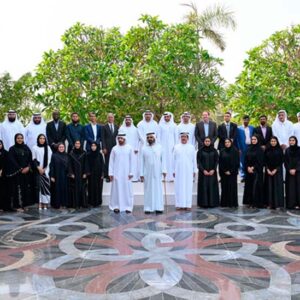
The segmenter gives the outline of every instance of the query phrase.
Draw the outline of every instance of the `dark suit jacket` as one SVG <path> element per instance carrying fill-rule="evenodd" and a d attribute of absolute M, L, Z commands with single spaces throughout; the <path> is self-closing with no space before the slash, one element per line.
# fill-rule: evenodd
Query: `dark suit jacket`
<path fill-rule="evenodd" d="M 262 131 L 260 126 L 259 126 L 255 128 L 253 134 L 255 134 L 259 136 L 260 136 L 260 144 L 264 146 L 268 144 L 273 134 L 272 132 L 272 128 L 269 126 L 266 127 L 266 137 L 264 138 Z"/>
<path fill-rule="evenodd" d="M 118 126 L 114 124 L 114 131 L 113 135 L 108 124 L 107 124 L 102 127 L 103 138 L 102 139 L 102 147 L 103 149 L 107 149 L 108 152 L 110 152 L 112 148 L 116 145 L 116 137 L 118 133 Z"/>
<path fill-rule="evenodd" d="M 224 148 L 225 147 L 224 144 L 226 138 L 228 138 L 227 133 L 226 127 L 225 123 L 223 123 L 218 126 L 218 134 L 219 142 L 218 149 L 220 150 Z M 233 144 L 236 146 L 237 128 L 237 124 L 230 122 L 230 134 L 229 138 L 233 140 Z"/>
<path fill-rule="evenodd" d="M 201 148 L 203 145 L 204 140 L 207 136 L 206 137 L 204 127 L 204 123 L 205 122 L 201 121 L 197 123 L 195 127 L 195 137 L 198 143 L 198 148 Z M 214 144 L 216 140 L 217 136 L 217 126 L 215 122 L 211 121 L 209 121 L 209 128 L 208 137 L 212 140 L 212 144 Z"/>
<path fill-rule="evenodd" d="M 83 148 L 84 140 L 84 127 L 80 124 L 78 123 L 76 126 L 72 123 L 71 123 L 66 126 L 66 137 L 68 141 L 68 152 L 70 152 L 74 146 L 74 144 L 76 140 L 80 140 L 82 146 Z"/>
<path fill-rule="evenodd" d="M 48 143 L 51 147 L 54 144 L 61 143 L 65 143 L 66 137 L 66 124 L 62 121 L 59 120 L 58 127 L 57 131 L 54 124 L 54 121 L 51 121 L 47 123 L 46 130 L 46 134 Z"/>
<path fill-rule="evenodd" d="M 85 126 L 84 130 L 85 134 L 86 146 L 86 150 L 89 151 L 90 151 L 91 147 L 91 143 L 95 141 L 98 145 L 100 145 L 102 137 L 101 136 L 101 125 L 97 124 L 96 126 L 97 130 L 97 135 L 98 136 L 94 137 L 94 133 L 91 124 L 89 124 Z"/>

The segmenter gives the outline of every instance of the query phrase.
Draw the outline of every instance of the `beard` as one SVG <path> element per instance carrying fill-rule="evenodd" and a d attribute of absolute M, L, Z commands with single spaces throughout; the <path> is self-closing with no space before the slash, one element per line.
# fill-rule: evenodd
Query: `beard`
<path fill-rule="evenodd" d="M 41 120 L 35 120 L 33 121 L 35 125 L 39 125 L 41 122 Z"/>
<path fill-rule="evenodd" d="M 14 117 L 9 117 L 8 120 L 10 122 L 15 122 L 16 118 Z"/>

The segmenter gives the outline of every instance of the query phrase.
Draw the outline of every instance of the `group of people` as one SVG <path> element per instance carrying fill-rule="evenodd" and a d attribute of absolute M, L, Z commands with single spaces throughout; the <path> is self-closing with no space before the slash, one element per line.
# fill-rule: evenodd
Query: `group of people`
<path fill-rule="evenodd" d="M 180 125 L 175 124 L 173 113 L 165 112 L 158 123 L 154 119 L 154 114 L 150 111 L 144 111 L 142 120 L 135 126 L 130 115 L 126 115 L 120 128 L 114 122 L 114 114 L 108 113 L 106 125 L 98 125 L 95 113 L 89 113 L 90 124 L 82 126 L 77 112 L 71 114 L 71 123 L 67 125 L 60 118 L 59 110 L 52 113 L 53 120 L 47 123 L 43 119 L 40 113 L 34 114 L 28 126 L 24 128 L 15 111 L 10 110 L 0 128 L 0 209 L 9 210 L 19 210 L 38 202 L 40 209 L 70 207 L 74 208 L 98 206 L 102 204 L 103 179 L 111 183 L 110 209 L 117 213 L 121 211 L 131 213 L 134 205 L 132 183 L 138 181 L 144 182 L 144 213 L 160 213 L 164 211 L 163 182 L 174 181 L 175 193 L 175 207 L 180 210 L 190 210 L 192 206 L 193 182 L 198 171 L 198 183 L 197 202 L 199 207 L 238 207 L 238 173 L 245 184 L 243 203 L 251 207 L 289 208 L 296 209 L 300 207 L 300 149 L 297 142 L 300 137 L 300 112 L 297 115 L 299 122 L 293 125 L 289 120 L 285 111 L 279 111 L 272 126 L 267 125 L 267 116 L 260 116 L 260 125 L 255 128 L 251 125 L 249 116 L 243 116 L 243 124 L 239 126 L 231 121 L 231 112 L 224 113 L 224 122 L 218 126 L 210 117 L 209 111 L 202 112 L 202 120 L 194 125 L 188 112 L 182 113 Z M 219 180 L 221 184 L 221 198 L 219 194 Z"/>

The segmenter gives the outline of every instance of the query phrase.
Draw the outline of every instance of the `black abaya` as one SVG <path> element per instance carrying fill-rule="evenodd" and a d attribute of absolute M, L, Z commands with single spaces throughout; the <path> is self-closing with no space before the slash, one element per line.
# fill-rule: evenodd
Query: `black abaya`
<path fill-rule="evenodd" d="M 57 152 L 52 155 L 50 166 L 50 178 L 55 178 L 55 183 L 51 182 L 51 206 L 55 208 L 66 207 L 68 204 L 68 182 L 69 184 L 68 177 L 68 154 L 64 153 Z"/>
<path fill-rule="evenodd" d="M 102 204 L 103 177 L 104 175 L 104 162 L 102 154 L 100 154 L 98 149 L 95 151 L 90 151 L 87 155 L 86 164 L 86 168 L 88 183 L 88 204 L 94 207 L 98 206 Z"/>
<path fill-rule="evenodd" d="M 239 153 L 237 149 L 233 146 L 229 148 L 225 148 L 220 151 L 219 164 L 219 172 L 221 179 L 221 200 L 220 205 L 223 207 L 238 207 L 238 197 L 237 178 L 240 162 Z M 226 172 L 230 172 L 230 175 L 227 175 Z"/>
<path fill-rule="evenodd" d="M 265 154 L 265 164 L 266 168 L 265 173 L 265 193 L 266 205 L 271 208 L 275 209 L 284 207 L 284 197 L 283 174 L 283 167 L 282 169 L 283 161 L 283 151 L 279 145 L 275 147 L 270 146 L 266 149 Z M 271 171 L 276 170 L 275 175 L 268 175 L 267 169 Z"/>
<path fill-rule="evenodd" d="M 74 208 L 87 207 L 87 187 L 86 180 L 83 176 L 86 172 L 86 152 L 82 150 L 73 149 L 69 155 L 69 164 L 68 171 L 70 179 L 69 205 L 70 207 Z M 74 178 L 71 178 L 73 174 Z"/>
<path fill-rule="evenodd" d="M 8 193 L 7 185 L 6 170 L 8 156 L 8 152 L 4 149 L 2 141 L 0 141 L 1 145 L 2 143 L 2 148 L 0 151 L 0 198 L 0 209 L 5 210 L 9 210 L 11 209 L 11 205 Z"/>
<path fill-rule="evenodd" d="M 203 207 L 215 207 L 219 205 L 219 192 L 217 176 L 217 172 L 216 172 L 218 161 L 218 155 L 217 150 L 210 146 L 205 146 L 198 150 L 197 157 L 197 163 L 199 171 L 198 178 L 198 187 L 197 200 L 198 206 Z M 204 175 L 204 170 L 209 171 L 214 170 L 214 174 L 212 176 L 208 176 Z"/>
<path fill-rule="evenodd" d="M 286 207 L 290 209 L 292 209 L 296 207 L 300 207 L 300 148 L 296 144 L 295 146 L 291 146 L 287 148 L 285 153 L 284 160 L 286 171 Z M 291 176 L 290 171 L 291 169 L 296 169 L 296 174 Z"/>
<path fill-rule="evenodd" d="M 22 173 L 22 169 L 26 168 L 31 166 L 32 160 L 32 154 L 30 149 L 24 144 L 20 144 L 16 144 L 9 149 L 8 158 L 7 172 L 7 176 L 9 180 L 9 193 L 13 200 L 13 208 L 22 208 L 28 205 L 33 204 L 32 197 L 31 188 L 32 176 L 31 172 L 24 174 Z"/>
<path fill-rule="evenodd" d="M 256 144 L 257 145 L 250 145 L 246 153 L 245 158 L 245 184 L 243 200 L 243 204 L 248 205 L 252 207 L 256 207 L 260 208 L 264 207 L 265 202 L 264 200 L 263 177 L 264 157 L 264 153 L 260 145 Z M 248 167 L 254 167 L 254 173 L 248 173 Z"/>

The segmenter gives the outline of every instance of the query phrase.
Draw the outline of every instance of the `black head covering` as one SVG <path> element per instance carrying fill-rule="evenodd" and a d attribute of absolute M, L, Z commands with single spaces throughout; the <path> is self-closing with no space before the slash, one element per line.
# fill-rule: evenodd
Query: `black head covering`
<path fill-rule="evenodd" d="M 208 137 L 206 137 L 204 141 L 207 139 L 209 139 L 211 142 L 210 146 L 205 146 L 207 145 L 203 144 L 202 150 L 206 152 L 210 152 L 214 150 L 214 146 L 210 138 Z"/>
<path fill-rule="evenodd" d="M 15 145 L 14 146 L 18 148 L 24 148 L 22 147 L 26 144 L 24 144 L 24 139 L 22 143 L 23 144 L 18 144 L 17 141 L 16 142 L 18 136 L 22 136 L 24 138 L 23 134 L 19 133 L 17 133 L 16 135 L 15 133 L 14 139 Z"/>
<path fill-rule="evenodd" d="M 4 141 L 0 140 L 0 144 L 2 145 L 2 149 L 0 149 L 0 170 L 3 170 L 4 166 L 4 163 L 6 162 L 4 162 L 6 155 L 7 152 L 5 151 L 3 142 Z"/>
<path fill-rule="evenodd" d="M 41 148 L 43 147 L 44 149 L 43 168 L 46 168 L 48 164 L 48 146 L 46 136 L 43 134 L 39 134 L 37 138 L 37 146 Z M 40 144 L 39 140 L 41 136 L 45 137 L 45 142 L 44 144 Z"/>
<path fill-rule="evenodd" d="M 272 136 L 270 140 L 275 139 L 277 142 L 278 143 L 274 146 L 273 147 L 269 141 L 269 145 L 268 143 L 265 153 L 266 164 L 268 168 L 272 169 L 272 170 L 276 168 L 282 164 L 283 160 L 283 152 L 280 146 L 278 138 L 276 136 Z"/>
<path fill-rule="evenodd" d="M 227 137 L 224 141 L 224 145 L 226 142 L 226 141 L 230 141 L 231 145 L 230 147 L 226 147 L 226 145 L 224 148 L 226 152 L 231 152 L 234 148 L 232 140 L 228 138 Z"/>
<path fill-rule="evenodd" d="M 0 145 L 1 143 L 2 147 L 0 150 L 0 156 L 3 152 L 4 154 L 5 148 L 4 150 L 4 145 L 2 140 L 0 140 Z"/>
<path fill-rule="evenodd" d="M 99 146 L 96 142 L 92 142 L 91 145 L 92 147 L 92 145 L 96 145 L 97 149 L 96 147 L 96 150 L 93 151 L 91 147 L 90 154 L 90 155 L 94 157 L 98 156 L 98 153 L 100 156 L 99 150 L 100 152 L 100 147 Z"/>
<path fill-rule="evenodd" d="M 281 149 L 278 138 L 276 136 L 272 136 L 270 139 L 270 141 L 267 146 L 266 149 L 266 150 L 270 149 L 274 150 L 275 149 Z M 277 141 L 277 144 L 274 146 L 271 145 L 271 140 L 274 139 Z"/>
<path fill-rule="evenodd" d="M 66 153 L 66 150 L 65 152 L 66 149 L 64 151 L 64 152 L 59 152 L 58 149 L 60 145 L 63 145 L 65 147 L 65 144 L 60 142 L 60 143 L 57 144 L 57 152 L 55 153 L 62 154 Z"/>
<path fill-rule="evenodd" d="M 81 141 L 79 140 L 77 140 L 74 142 L 74 146 L 72 150 L 73 153 L 79 155 L 84 153 L 84 151 L 82 147 Z M 77 143 L 79 141 L 80 143 L 80 148 L 78 149 L 75 148 L 76 141 Z"/>
<path fill-rule="evenodd" d="M 251 137 L 256 137 L 257 141 L 257 144 L 252 144 L 252 139 L 251 141 L 251 145 L 250 143 L 249 148 L 252 148 L 254 150 L 260 147 L 261 142 L 260 137 L 260 136 L 255 134 Z"/>
<path fill-rule="evenodd" d="M 295 139 L 296 142 L 295 145 L 290 145 L 289 148 L 291 150 L 289 150 L 292 154 L 298 152 L 298 141 L 296 136 L 292 136 L 288 139 L 294 138 L 292 139 Z"/>
<path fill-rule="evenodd" d="M 62 145 L 66 146 L 62 143 L 58 143 L 57 147 L 57 151 L 53 154 L 58 160 L 62 161 L 62 162 L 67 169 L 68 163 L 68 153 L 67 155 L 66 151 L 62 152 L 59 152 L 58 149 L 60 145 Z"/>

